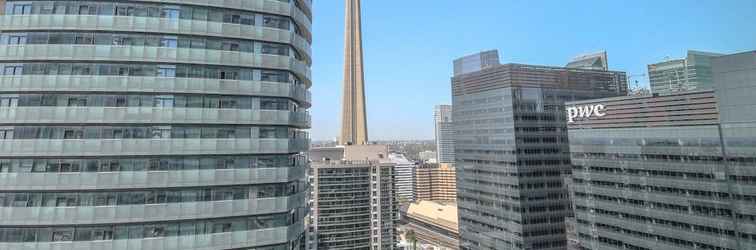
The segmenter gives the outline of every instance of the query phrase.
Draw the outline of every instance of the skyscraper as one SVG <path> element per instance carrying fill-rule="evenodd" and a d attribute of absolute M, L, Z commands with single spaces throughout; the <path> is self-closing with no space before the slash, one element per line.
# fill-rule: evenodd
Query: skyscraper
<path fill-rule="evenodd" d="M 600 52 L 594 53 L 576 56 L 573 60 L 566 65 L 567 68 L 590 69 L 599 70 L 608 70 L 608 56 L 606 51 L 602 51 Z"/>
<path fill-rule="evenodd" d="M 639 250 L 660 249 L 756 249 L 756 173 L 753 169 L 756 164 L 756 101 L 752 96 L 756 91 L 756 51 L 712 58 L 713 89 L 653 96 L 608 98 L 569 103 L 573 122 L 568 125 L 573 167 L 573 189 L 579 249 L 635 249 Z M 581 117 L 577 110 L 600 106 L 600 116 Z"/>
<path fill-rule="evenodd" d="M 438 163 L 455 163 L 454 140 L 454 131 L 452 119 L 452 105 L 436 105 L 434 112 L 435 136 L 438 156 L 437 159 Z"/>
<path fill-rule="evenodd" d="M 453 63 L 455 76 L 479 71 L 485 69 L 497 66 L 499 65 L 499 57 L 498 50 L 490 50 L 456 59 Z"/>
<path fill-rule="evenodd" d="M 0 1 L 4 13 L 0 18 L 0 192 L 0 249 L 143 249 L 147 250 L 224 249 L 295 249 L 302 245 L 307 162 L 302 153 L 308 149 L 310 67 L 311 60 L 311 1 L 118 1 L 102 0 L 80 1 L 10 1 Z"/>
<path fill-rule="evenodd" d="M 396 194 L 397 198 L 400 202 L 407 203 L 415 200 L 415 175 L 416 163 L 407 159 L 404 154 L 394 153 L 390 153 L 389 159 L 394 165 Z"/>
<path fill-rule="evenodd" d="M 452 77 L 456 157 L 458 201 L 462 249 L 565 249 L 566 243 L 564 218 L 570 214 L 569 201 L 561 175 L 570 170 L 570 158 L 567 137 L 564 103 L 568 101 L 623 95 L 627 93 L 626 77 L 623 72 L 514 64 L 503 64 Z"/>
<path fill-rule="evenodd" d="M 340 141 L 340 145 L 363 145 L 368 143 L 368 136 L 366 114 L 363 60 L 361 16 L 361 0 L 346 0 L 345 41 L 345 54 L 344 75 L 342 105 L 342 125 Z"/>
<path fill-rule="evenodd" d="M 456 171 L 453 164 L 448 164 L 426 163 L 415 168 L 415 188 L 416 200 L 428 200 L 444 202 L 455 202 L 457 197 L 456 180 Z"/>
<path fill-rule="evenodd" d="M 685 59 L 668 60 L 663 62 L 648 65 L 648 71 L 651 89 L 652 94 L 663 95 L 672 94 L 677 92 L 681 92 L 699 90 L 704 90 L 713 88 L 712 79 L 711 59 L 720 56 L 723 54 L 695 51 L 690 50 Z"/>

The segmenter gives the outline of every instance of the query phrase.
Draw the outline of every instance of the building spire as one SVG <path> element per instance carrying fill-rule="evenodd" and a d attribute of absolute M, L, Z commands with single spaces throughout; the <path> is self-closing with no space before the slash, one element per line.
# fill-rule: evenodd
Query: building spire
<path fill-rule="evenodd" d="M 363 60 L 361 24 L 361 7 L 360 0 L 346 0 L 345 35 L 345 55 L 342 112 L 342 123 L 341 136 L 339 140 L 341 145 L 363 145 L 368 143 L 368 138 L 366 114 Z"/>

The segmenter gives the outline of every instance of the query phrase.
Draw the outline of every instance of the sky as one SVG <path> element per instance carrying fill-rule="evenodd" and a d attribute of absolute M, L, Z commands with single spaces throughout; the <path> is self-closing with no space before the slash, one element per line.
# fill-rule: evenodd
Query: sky
<path fill-rule="evenodd" d="M 362 5 L 364 57 L 369 140 L 433 139 L 433 107 L 438 104 L 451 104 L 451 89 L 452 61 L 457 58 L 489 49 L 498 49 L 502 63 L 520 63 L 555 66 L 563 66 L 576 55 L 605 50 L 609 53 L 608 61 L 611 70 L 625 71 L 629 75 L 646 74 L 648 64 L 662 61 L 666 58 L 684 58 L 688 49 L 724 53 L 732 53 L 756 50 L 756 0 L 536 0 L 363 0 Z M 339 134 L 343 69 L 344 0 L 314 0 L 312 88 L 313 99 L 311 136 L 313 140 L 333 140 Z M 643 86 L 648 84 L 648 78 L 636 77 Z"/>

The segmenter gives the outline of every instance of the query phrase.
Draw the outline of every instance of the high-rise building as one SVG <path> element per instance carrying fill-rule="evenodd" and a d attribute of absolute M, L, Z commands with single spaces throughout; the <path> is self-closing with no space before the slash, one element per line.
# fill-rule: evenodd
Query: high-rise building
<path fill-rule="evenodd" d="M 626 74 L 622 72 L 515 64 L 504 64 L 452 77 L 453 94 L 458 200 L 460 223 L 461 243 L 462 249 L 564 249 L 566 245 L 564 218 L 570 214 L 569 201 L 561 174 L 570 171 L 570 159 L 564 102 L 596 98 L 627 95 Z"/>
<path fill-rule="evenodd" d="M 309 107 L 311 48 L 311 0 L 274 1 L 268 0 L 236 1 L 7 1 L 0 1 L 4 12 L 0 19 L 0 155 L 0 249 L 296 249 L 303 244 L 306 158 L 301 155 L 308 149 Z"/>
<path fill-rule="evenodd" d="M 415 200 L 415 173 L 416 163 L 407 159 L 403 154 L 395 153 L 389 153 L 389 160 L 395 165 L 394 169 L 395 175 L 395 181 L 396 195 L 398 200 L 403 203 L 411 202 Z"/>
<path fill-rule="evenodd" d="M 365 92 L 363 60 L 362 38 L 361 15 L 361 0 L 345 0 L 346 4 L 345 33 L 345 58 L 342 103 L 342 125 L 340 141 L 340 145 L 363 145 L 368 143 L 368 135 L 366 115 Z"/>
<path fill-rule="evenodd" d="M 455 202 L 457 197 L 456 175 L 456 171 L 453 164 L 444 164 L 426 163 L 415 168 L 415 185 L 416 201 L 427 200 L 445 202 Z"/>
<path fill-rule="evenodd" d="M 388 160 L 388 145 L 353 145 L 339 148 L 314 149 L 309 153 L 313 160 L 311 171 L 311 192 L 312 200 L 307 248 L 312 250 L 321 249 L 374 249 L 389 250 L 396 249 L 397 234 L 395 230 L 395 224 L 398 219 L 398 205 L 396 199 L 394 164 Z M 343 154 L 342 160 L 335 160 L 334 150 L 339 151 Z"/>
<path fill-rule="evenodd" d="M 723 54 L 695 51 L 690 50 L 685 59 L 668 60 L 666 61 L 648 65 L 648 71 L 651 89 L 652 94 L 665 95 L 680 92 L 709 89 L 713 88 L 712 81 L 712 75 L 711 60 L 716 57 L 720 56 Z"/>
<path fill-rule="evenodd" d="M 752 169 L 756 164 L 756 102 L 752 95 L 756 92 L 756 51 L 712 58 L 713 89 L 656 96 L 610 98 L 568 103 L 573 122 L 569 124 L 569 136 L 573 167 L 573 191 L 579 249 L 636 249 L 640 250 L 661 249 L 756 249 L 756 172 Z"/>
<path fill-rule="evenodd" d="M 454 140 L 454 131 L 452 119 L 452 105 L 436 105 L 434 112 L 435 136 L 438 154 L 437 159 L 438 163 L 455 163 Z"/>
<path fill-rule="evenodd" d="M 499 65 L 499 57 L 498 50 L 489 50 L 457 59 L 453 62 L 454 68 L 454 75 L 456 76 L 479 71 L 485 69 L 497 66 Z"/>
<path fill-rule="evenodd" d="M 599 70 L 609 70 L 608 63 L 608 55 L 606 51 L 602 51 L 600 52 L 576 56 L 573 60 L 566 65 L 567 68 L 590 69 Z"/>

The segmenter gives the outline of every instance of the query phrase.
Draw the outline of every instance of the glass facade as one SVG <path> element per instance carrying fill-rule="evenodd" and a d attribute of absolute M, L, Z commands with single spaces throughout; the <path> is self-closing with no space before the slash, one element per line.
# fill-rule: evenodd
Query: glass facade
<path fill-rule="evenodd" d="M 756 89 L 756 52 L 720 56 L 710 61 L 714 89 L 654 96 L 601 99 L 571 104 L 579 106 L 599 103 L 606 106 L 606 115 L 600 118 L 580 120 L 570 125 L 569 134 L 573 173 L 573 188 L 577 241 L 579 249 L 628 249 L 641 250 L 664 249 L 716 249 L 727 250 L 756 249 L 756 154 L 756 126 L 753 119 L 755 103 L 751 95 Z"/>
<path fill-rule="evenodd" d="M 711 89 L 714 87 L 713 80 L 712 63 L 712 59 L 722 54 L 719 54 L 695 51 L 688 51 L 687 59 L 672 60 L 648 65 L 648 70 L 651 90 L 653 94 L 666 95 L 681 92 Z"/>
<path fill-rule="evenodd" d="M 147 1 L 34 1 L 2 1 L 6 23 L 0 27 L 0 49 L 6 59 L 0 65 L 0 192 L 0 249 L 123 249 L 168 250 L 175 249 L 291 250 L 304 248 L 305 194 L 308 190 L 304 173 L 309 161 L 303 153 L 309 143 L 309 90 L 311 2 L 299 0 L 259 0 L 218 4 L 214 1 L 173 2 Z M 9 21 L 22 19 L 54 20 L 52 27 L 38 22 Z M 223 32 L 199 31 L 206 27 L 223 28 Z M 160 23 L 147 29 L 135 27 L 144 23 Z M 227 31 L 233 27 L 242 33 Z"/>
<path fill-rule="evenodd" d="M 565 113 L 565 102 L 626 94 L 626 89 L 622 89 L 624 76 L 623 72 L 584 70 L 526 65 L 507 64 L 481 71 L 453 77 L 453 118 L 456 140 L 457 198 L 462 249 L 562 249 L 566 247 L 564 218 L 571 214 L 567 190 L 564 185 L 562 176 L 570 171 L 570 162 Z"/>

